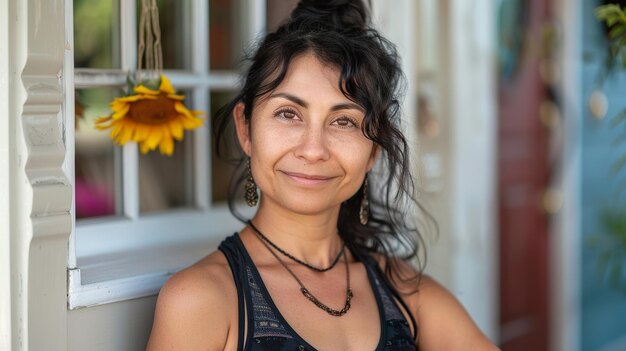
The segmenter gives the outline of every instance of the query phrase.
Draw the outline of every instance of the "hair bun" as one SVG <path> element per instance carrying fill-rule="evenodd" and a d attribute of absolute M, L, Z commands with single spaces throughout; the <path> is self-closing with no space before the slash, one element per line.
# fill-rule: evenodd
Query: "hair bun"
<path fill-rule="evenodd" d="M 364 29 L 368 27 L 369 21 L 369 14 L 367 9 L 362 0 L 300 0 L 297 6 L 292 12 L 290 22 L 295 23 L 314 23 L 318 24 L 323 23 L 339 29 Z"/>

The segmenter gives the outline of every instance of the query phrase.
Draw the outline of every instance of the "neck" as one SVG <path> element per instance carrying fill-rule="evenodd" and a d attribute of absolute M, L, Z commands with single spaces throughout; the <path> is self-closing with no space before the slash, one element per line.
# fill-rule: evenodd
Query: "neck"
<path fill-rule="evenodd" d="M 293 256 L 314 266 L 321 267 L 326 267 L 330 265 L 343 245 L 336 229 L 339 210 L 339 206 L 331 211 L 313 215 L 294 214 L 281 208 L 270 208 L 262 203 L 252 221 L 254 225 L 259 231 L 276 245 Z"/>

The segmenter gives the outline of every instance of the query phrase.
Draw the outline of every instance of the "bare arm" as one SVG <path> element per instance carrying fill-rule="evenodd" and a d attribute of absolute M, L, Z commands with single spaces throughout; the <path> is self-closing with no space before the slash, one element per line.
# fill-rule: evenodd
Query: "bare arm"
<path fill-rule="evenodd" d="M 466 351 L 494 351 L 499 350 L 479 329 L 457 299 L 444 288 L 431 278 L 427 276 L 423 276 L 416 299 L 417 299 L 415 317 L 416 315 L 419 331 L 419 345 L 421 350 L 430 351 L 444 350 L 449 351 L 461 350 Z"/>
<path fill-rule="evenodd" d="M 226 280 L 228 276 L 221 272 L 222 268 L 214 267 L 192 267 L 178 273 L 171 277 L 161 290 L 158 297 L 152 331 L 147 347 L 148 351 L 171 350 L 225 350 L 231 318 L 233 314 L 232 298 L 227 295 L 234 290 L 233 283 Z"/>

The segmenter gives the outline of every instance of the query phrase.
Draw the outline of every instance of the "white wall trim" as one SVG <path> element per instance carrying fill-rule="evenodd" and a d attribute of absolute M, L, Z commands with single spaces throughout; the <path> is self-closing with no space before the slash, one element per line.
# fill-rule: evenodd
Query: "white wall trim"
<path fill-rule="evenodd" d="M 391 7 L 389 3 L 381 0 L 377 0 L 372 2 L 372 21 L 375 27 L 389 40 L 395 45 L 400 58 L 401 68 L 406 80 L 406 87 L 404 98 L 401 102 L 402 123 L 401 127 L 409 144 L 411 163 L 415 168 L 411 171 L 416 172 L 418 159 L 417 146 L 418 141 L 417 130 L 417 86 L 416 75 L 417 61 L 415 55 L 417 46 L 416 35 L 418 28 L 414 16 L 417 12 L 417 3 L 412 0 L 396 0 Z"/>
<path fill-rule="evenodd" d="M 9 178 L 10 170 L 10 146 L 13 139 L 10 127 L 9 114 L 9 107 L 10 89 L 0 89 L 0 192 L 4 195 L 0 196 L 0 283 L 0 309 L 0 351 L 11 351 L 11 286 L 10 281 L 11 277 L 10 234 L 10 182 Z M 9 87 L 9 5 L 8 0 L 0 0 L 0 87 Z"/>
<path fill-rule="evenodd" d="M 435 195 L 444 197 L 445 217 L 438 219 L 443 221 L 441 237 L 435 252 L 429 248 L 429 254 L 440 252 L 451 253 L 445 257 L 430 255 L 428 264 L 451 266 L 450 279 L 442 276 L 446 286 L 463 304 L 483 331 L 491 338 L 496 338 L 498 330 L 497 223 L 492 219 L 496 209 L 496 126 L 495 77 L 493 59 L 495 40 L 494 4 L 487 0 L 468 2 L 464 0 L 450 0 L 433 3 L 440 17 L 436 19 L 440 29 L 438 39 L 441 48 L 436 75 L 442 83 L 439 101 L 446 104 L 437 108 L 443 128 L 449 129 L 444 136 L 447 150 L 443 150 L 447 161 L 445 173 L 447 192 Z M 418 45 L 418 17 L 425 4 L 405 0 L 394 2 L 392 6 L 382 1 L 373 1 L 373 14 L 374 22 L 385 36 L 398 46 L 404 72 L 408 80 L 407 94 L 403 106 L 404 130 L 410 143 L 414 156 L 418 150 L 417 119 L 417 75 L 418 59 L 423 57 L 416 49 Z M 472 171 L 472 177 L 466 177 L 468 169 Z"/>
<path fill-rule="evenodd" d="M 495 5 L 492 1 L 484 0 L 469 2 L 465 0 L 450 0 L 441 5 L 440 20 L 448 29 L 444 40 L 448 46 L 443 67 L 448 70 L 443 98 L 449 108 L 441 113 L 448 119 L 450 132 L 449 205 L 453 214 L 449 233 L 443 233 L 453 237 L 452 291 L 465 307 L 483 332 L 493 340 L 497 342 L 498 328 L 498 303 L 499 297 L 497 216 L 496 161 L 497 140 L 496 83 L 494 66 L 495 38 Z"/>
<path fill-rule="evenodd" d="M 66 268 L 69 238 L 72 222 L 70 212 L 72 193 L 69 179 L 62 167 L 66 154 L 65 136 L 63 63 L 66 44 L 64 28 L 65 0 L 9 0 L 8 16 L 12 19 L 9 25 L 10 40 L 9 59 L 9 124 L 15 136 L 10 142 L 11 158 L 9 164 L 11 197 L 11 238 L 12 350 L 67 350 Z"/>
<path fill-rule="evenodd" d="M 581 302 L 580 298 L 581 288 L 580 284 L 581 266 L 581 230 L 580 226 L 581 210 L 581 160 L 580 155 L 582 114 L 580 101 L 582 101 L 580 76 L 582 60 L 581 51 L 582 24 L 580 15 L 581 7 L 580 0 L 559 0 L 554 2 L 556 18 L 561 30 L 561 50 L 557 59 L 561 64 L 560 81 L 560 91 L 563 103 L 563 143 L 559 171 L 554 177 L 554 188 L 560 189 L 563 195 L 563 208 L 554 218 L 554 224 L 550 230 L 550 289 L 551 293 L 550 300 L 550 349 L 556 351 L 565 351 L 580 350 L 580 314 Z"/>

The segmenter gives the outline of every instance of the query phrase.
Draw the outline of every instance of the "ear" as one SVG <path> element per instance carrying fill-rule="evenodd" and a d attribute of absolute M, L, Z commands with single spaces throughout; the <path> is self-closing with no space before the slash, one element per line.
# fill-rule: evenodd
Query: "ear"
<path fill-rule="evenodd" d="M 374 143 L 368 162 L 367 167 L 367 172 L 370 172 L 373 167 L 375 164 L 380 153 L 381 148 L 379 144 Z"/>
<path fill-rule="evenodd" d="M 250 142 L 250 128 L 249 121 L 246 121 L 244 114 L 245 105 L 241 102 L 236 104 L 235 108 L 233 110 L 233 116 L 237 134 L 238 140 L 242 149 L 247 156 L 250 156 L 251 151 Z"/>

